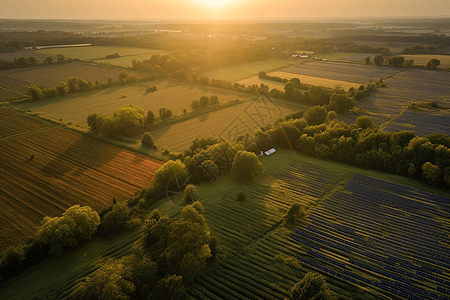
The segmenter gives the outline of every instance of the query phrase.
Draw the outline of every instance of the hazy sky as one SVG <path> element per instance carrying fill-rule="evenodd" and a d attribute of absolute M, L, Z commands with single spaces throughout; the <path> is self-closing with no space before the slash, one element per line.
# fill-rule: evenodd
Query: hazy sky
<path fill-rule="evenodd" d="M 30 19 L 161 19 L 168 18 L 172 19 L 219 18 L 260 18 L 264 19 L 273 18 L 304 18 L 313 17 L 317 18 L 330 17 L 363 17 L 367 16 L 380 17 L 406 16 L 410 17 L 419 16 L 450 16 L 450 0 L 311 0 L 305 1 L 297 0 L 184 0 L 50 0 L 1 0 L 0 18 L 7 19 L 25 18 Z"/>

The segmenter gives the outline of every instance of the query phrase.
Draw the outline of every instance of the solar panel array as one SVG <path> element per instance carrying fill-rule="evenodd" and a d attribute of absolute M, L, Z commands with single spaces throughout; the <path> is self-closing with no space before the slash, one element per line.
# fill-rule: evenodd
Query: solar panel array
<path fill-rule="evenodd" d="M 449 243 L 450 223 L 450 203 L 449 199 L 377 179 L 361 175 L 355 175 L 345 187 L 345 191 L 336 192 L 330 198 L 323 200 L 316 208 L 311 208 L 308 214 L 308 225 L 304 228 L 296 230 L 290 236 L 305 249 L 305 253 L 298 257 L 304 264 L 353 284 L 370 287 L 383 293 L 406 299 L 450 299 L 450 251 Z"/>

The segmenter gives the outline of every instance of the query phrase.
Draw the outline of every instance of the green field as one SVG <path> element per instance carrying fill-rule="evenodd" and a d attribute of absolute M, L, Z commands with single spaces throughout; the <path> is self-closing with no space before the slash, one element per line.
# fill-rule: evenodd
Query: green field
<path fill-rule="evenodd" d="M 292 79 L 293 78 L 299 78 L 302 84 L 318 86 L 322 86 L 330 88 L 334 88 L 337 86 L 339 86 L 345 90 L 347 90 L 352 87 L 357 88 L 361 85 L 360 84 L 346 81 L 336 80 L 318 77 L 304 75 L 280 71 L 276 71 L 268 74 L 270 76 L 274 76 L 282 78 Z"/>
<path fill-rule="evenodd" d="M 103 63 L 124 67 L 132 67 L 132 60 L 134 59 L 137 61 L 142 61 L 146 59 L 150 59 L 152 55 L 157 54 L 161 54 L 166 53 L 158 50 L 154 50 L 151 52 L 143 54 L 131 55 L 123 56 L 118 58 L 108 59 L 101 59 L 93 60 L 97 63 Z"/>
<path fill-rule="evenodd" d="M 243 64 L 235 66 L 224 68 L 218 70 L 207 72 L 202 73 L 201 76 L 206 76 L 211 79 L 225 79 L 231 81 L 237 81 L 259 73 L 259 71 L 266 71 L 266 72 L 290 65 L 296 64 L 298 61 L 289 60 L 270 59 L 251 63 Z"/>
<path fill-rule="evenodd" d="M 200 200 L 204 207 L 204 215 L 209 225 L 213 227 L 219 245 L 218 261 L 207 270 L 188 291 L 191 299 L 232 299 L 237 298 L 282 299 L 288 296 L 288 290 L 308 272 L 317 270 L 296 262 L 296 255 L 306 256 L 304 246 L 294 242 L 289 236 L 293 231 L 280 226 L 281 219 L 290 204 L 294 202 L 300 202 L 310 207 L 310 211 L 322 209 L 321 202 L 336 192 L 341 191 L 348 181 L 357 173 L 449 197 L 448 191 L 434 190 L 422 183 L 405 177 L 373 171 L 309 157 L 287 150 L 278 150 L 273 156 L 261 158 L 266 170 L 266 175 L 260 182 L 245 185 L 234 182 L 227 174 L 214 183 L 207 183 L 200 186 Z M 0 299 L 64 299 L 71 292 L 78 281 L 95 269 L 94 263 L 100 258 L 109 256 L 118 257 L 129 254 L 132 244 L 139 236 L 139 231 L 134 231 L 114 239 L 95 239 L 59 257 L 47 260 L 39 264 L 3 285 L 0 290 Z M 343 299 L 389 299 L 378 290 L 366 285 L 363 289 L 331 276 L 325 275 L 332 290 L 340 294 Z M 171 216 L 179 212 L 180 208 L 163 199 L 157 207 L 165 214 Z M 246 200 L 239 202 L 235 200 L 240 190 L 246 194 Z M 345 258 L 334 252 L 335 258 L 345 262 Z M 319 174 L 331 178 L 331 181 L 323 182 L 324 177 L 318 178 Z M 304 170 L 295 170 L 291 166 L 298 166 Z M 297 229 L 302 230 L 305 225 L 298 225 Z M 295 180 L 288 180 L 294 176 Z"/>
<path fill-rule="evenodd" d="M 302 105 L 297 103 L 277 101 L 276 105 L 279 109 L 273 111 L 269 114 L 265 109 L 265 105 L 259 102 L 248 102 L 213 112 L 200 115 L 194 118 L 174 124 L 165 126 L 151 131 L 153 137 L 156 145 L 174 152 L 182 152 L 190 146 L 195 138 L 205 138 L 211 136 L 232 140 L 239 135 L 252 132 L 264 125 L 272 122 L 279 117 L 300 110 L 306 111 L 310 106 Z M 141 137 L 136 137 L 137 141 Z"/>
<path fill-rule="evenodd" d="M 214 94 L 218 96 L 220 103 L 224 103 L 230 100 L 241 99 L 248 99 L 250 95 L 221 89 L 203 86 L 187 85 L 173 79 L 161 79 L 147 83 L 158 87 L 158 91 L 150 93 L 146 93 L 147 84 L 136 84 L 109 88 L 104 90 L 83 93 L 52 99 L 48 99 L 37 102 L 31 102 L 18 105 L 19 109 L 29 110 L 43 117 L 57 120 L 61 119 L 83 128 L 87 128 L 86 117 L 93 113 L 111 114 L 120 107 L 130 104 L 142 108 L 146 112 L 151 109 L 155 115 L 158 115 L 160 108 L 164 107 L 172 110 L 172 114 L 181 114 L 184 109 L 191 110 L 190 104 L 194 100 L 198 100 L 201 96 Z"/>
<path fill-rule="evenodd" d="M 87 46 L 85 47 L 77 47 L 55 48 L 46 49 L 38 50 L 39 53 L 48 54 L 55 56 L 61 54 L 69 58 L 78 58 L 84 60 L 92 60 L 104 58 L 108 55 L 117 53 L 121 56 L 127 56 L 145 54 L 162 52 L 155 49 L 150 49 L 130 47 L 108 46 Z"/>

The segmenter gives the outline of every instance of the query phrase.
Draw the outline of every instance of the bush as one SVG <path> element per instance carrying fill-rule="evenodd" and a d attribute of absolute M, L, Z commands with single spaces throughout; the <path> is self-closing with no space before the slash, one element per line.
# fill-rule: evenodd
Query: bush
<path fill-rule="evenodd" d="M 156 86 L 152 85 L 150 85 L 146 90 L 147 94 L 149 92 L 153 92 L 158 90 Z"/>
<path fill-rule="evenodd" d="M 194 111 L 195 110 L 200 108 L 200 102 L 198 100 L 194 100 L 193 102 L 192 100 L 191 107 Z"/>
<path fill-rule="evenodd" d="M 291 289 L 291 293 L 290 300 L 308 300 L 312 299 L 317 300 L 327 300 L 336 299 L 335 295 L 326 286 L 325 278 L 321 275 L 317 273 L 310 272 L 305 275 L 304 278 L 294 285 L 295 286 Z"/>
<path fill-rule="evenodd" d="M 218 104 L 219 102 L 218 96 L 216 95 L 211 95 L 209 100 L 209 104 L 212 105 Z"/>
<path fill-rule="evenodd" d="M 200 105 L 200 107 L 205 107 L 209 105 L 209 98 L 206 96 L 202 96 L 199 101 Z"/>
<path fill-rule="evenodd" d="M 170 109 L 164 108 L 160 108 L 159 112 L 160 118 L 161 120 L 170 118 L 172 115 L 172 111 Z"/>
<path fill-rule="evenodd" d="M 264 174 L 264 166 L 259 160 L 258 156 L 256 154 L 249 152 L 240 150 L 236 154 L 231 168 L 231 172 L 236 179 L 241 182 L 250 182 L 256 180 Z"/>
<path fill-rule="evenodd" d="M 292 203 L 285 215 L 284 214 L 283 221 L 283 225 L 290 228 L 291 227 L 295 224 L 298 219 L 303 217 L 305 216 L 305 212 L 304 208 L 301 204 L 297 203 Z"/>
<path fill-rule="evenodd" d="M 154 145 L 154 141 L 152 136 L 149 132 L 145 132 L 142 137 L 141 142 L 143 146 L 149 147 L 153 147 Z"/>
<path fill-rule="evenodd" d="M 374 58 L 374 60 L 373 60 L 375 64 L 376 65 L 378 66 L 383 65 L 384 61 L 384 57 L 380 54 L 377 54 Z"/>
<path fill-rule="evenodd" d="M 240 191 L 237 197 L 237 201 L 243 201 L 247 198 L 246 197 L 245 193 L 241 192 Z"/>

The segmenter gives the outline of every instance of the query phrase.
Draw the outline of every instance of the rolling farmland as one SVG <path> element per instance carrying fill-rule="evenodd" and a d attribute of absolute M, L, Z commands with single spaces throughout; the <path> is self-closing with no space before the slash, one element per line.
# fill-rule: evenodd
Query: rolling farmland
<path fill-rule="evenodd" d="M 233 140 L 240 135 L 251 132 L 263 126 L 286 114 L 301 110 L 305 110 L 309 107 L 300 104 L 279 101 L 266 104 L 260 101 L 252 101 L 206 114 L 181 122 L 150 131 L 153 137 L 156 145 L 177 152 L 181 152 L 189 147 L 195 138 L 205 138 L 210 136 Z"/>
<path fill-rule="evenodd" d="M 93 113 L 111 114 L 120 107 L 130 104 L 142 108 L 146 112 L 151 109 L 158 116 L 159 109 L 163 107 L 171 109 L 174 114 L 181 114 L 184 109 L 191 110 L 190 104 L 194 100 L 198 100 L 201 96 L 214 94 L 218 96 L 220 102 L 224 103 L 230 100 L 251 98 L 248 94 L 241 93 L 215 88 L 203 86 L 187 85 L 183 84 L 179 81 L 171 79 L 161 79 L 147 83 L 158 86 L 158 91 L 146 93 L 147 84 L 136 84 L 124 86 L 114 87 L 98 91 L 66 96 L 61 98 L 49 99 L 43 101 L 20 104 L 18 107 L 22 109 L 28 109 L 45 117 L 59 120 L 59 118 L 84 128 L 88 128 L 86 122 L 87 116 Z"/>
<path fill-rule="evenodd" d="M 207 186 L 203 188 L 200 201 L 204 204 L 206 221 L 213 226 L 220 246 L 219 265 L 204 274 L 189 291 L 191 299 L 282 299 L 289 296 L 289 290 L 296 281 L 310 271 L 318 272 L 324 275 L 334 291 L 344 298 L 363 299 L 389 299 L 393 297 L 416 299 L 447 299 L 445 295 L 450 287 L 448 235 L 450 231 L 449 213 L 450 209 L 449 199 L 364 175 L 336 170 L 332 167 L 309 164 L 284 153 L 277 153 L 272 157 L 261 158 L 271 176 L 260 183 L 232 188 L 222 185 L 214 191 Z M 282 216 L 293 201 L 310 206 L 306 222 L 291 230 L 278 227 Z M 244 191 L 248 198 L 241 203 L 235 200 L 239 191 Z M 280 173 L 271 168 L 277 162 L 284 171 Z M 299 265 L 291 261 L 297 260 Z"/>
<path fill-rule="evenodd" d="M 448 55 L 437 55 L 433 54 L 413 55 L 403 55 L 402 53 L 401 57 L 402 56 L 407 60 L 413 59 L 414 61 L 414 65 L 421 65 L 426 66 L 428 62 L 432 59 L 436 59 L 440 60 L 440 63 L 439 68 L 450 68 L 450 56 Z"/>
<path fill-rule="evenodd" d="M 325 78 L 334 80 L 365 84 L 375 81 L 381 78 L 386 79 L 404 69 L 391 67 L 373 66 L 335 62 L 310 62 L 308 63 L 287 67 L 277 70 L 284 72 L 315 77 Z"/>
<path fill-rule="evenodd" d="M 77 77 L 94 82 L 97 80 L 100 82 L 106 82 L 110 77 L 116 80 L 121 71 L 121 68 L 107 67 L 79 62 L 73 62 L 64 64 L 37 66 L 35 67 L 6 70 L 0 71 L 0 81 L 3 86 L 9 87 L 25 93 L 27 85 L 34 84 L 41 88 L 52 87 L 56 86 L 62 81 L 66 81 L 70 77 Z"/>
<path fill-rule="evenodd" d="M 200 74 L 202 76 L 206 76 L 211 79 L 225 79 L 231 81 L 237 81 L 259 73 L 261 71 L 269 71 L 297 63 L 291 60 L 286 60 L 270 59 L 252 63 L 242 64 L 235 66 L 224 68 L 218 70 L 207 72 Z"/>
<path fill-rule="evenodd" d="M 47 123 L 6 112 L 2 109 L 0 148 L 0 194 L 2 194 L 0 224 L 3 229 L 0 235 L 2 242 L 2 248 L 12 244 L 24 243 L 34 233 L 44 216 L 59 216 L 69 207 L 76 204 L 87 205 L 98 211 L 111 204 L 114 196 L 119 202 L 130 197 L 137 191 L 149 185 L 155 172 L 162 163 L 144 156 L 121 149 L 75 133 L 52 126 Z"/>
<path fill-rule="evenodd" d="M 109 46 L 88 46 L 84 47 L 77 47 L 49 48 L 36 51 L 39 53 L 51 55 L 55 56 L 61 54 L 69 58 L 78 58 L 84 60 L 92 60 L 105 58 L 108 54 L 109 55 L 117 53 L 121 56 L 128 56 L 153 53 L 155 54 L 162 51 L 151 49 L 139 48 L 131 47 Z"/>

